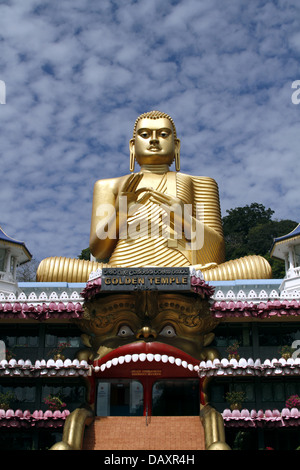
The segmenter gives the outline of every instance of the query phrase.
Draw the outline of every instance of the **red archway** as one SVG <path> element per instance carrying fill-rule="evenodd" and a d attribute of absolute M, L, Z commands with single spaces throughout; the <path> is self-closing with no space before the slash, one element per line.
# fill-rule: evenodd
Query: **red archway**
<path fill-rule="evenodd" d="M 138 342 L 117 348 L 104 356 L 101 360 L 94 361 L 92 374 L 89 378 L 90 386 L 90 392 L 89 403 L 94 406 L 96 401 L 96 388 L 99 381 L 107 381 L 117 379 L 126 379 L 139 381 L 143 386 L 143 412 L 144 416 L 152 414 L 152 392 L 154 384 L 159 380 L 163 380 L 194 379 L 199 380 L 199 404 L 205 405 L 205 396 L 203 390 L 203 379 L 198 377 L 197 368 L 200 361 L 193 358 L 184 352 L 172 346 L 161 343 L 153 342 L 148 343 L 144 342 Z"/>

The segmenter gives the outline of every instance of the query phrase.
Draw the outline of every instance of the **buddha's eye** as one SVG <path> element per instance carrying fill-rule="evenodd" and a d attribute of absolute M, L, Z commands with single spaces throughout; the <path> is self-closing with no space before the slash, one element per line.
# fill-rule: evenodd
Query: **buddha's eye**
<path fill-rule="evenodd" d="M 172 337 L 176 336 L 176 332 L 173 326 L 171 325 L 167 325 L 161 330 L 160 335 L 167 337 Z"/>
<path fill-rule="evenodd" d="M 167 131 L 162 131 L 161 130 L 160 135 L 162 138 L 167 138 L 169 136 L 169 132 Z"/>
<path fill-rule="evenodd" d="M 128 325 L 122 325 L 119 329 L 117 335 L 124 338 L 134 335 L 133 331 L 131 329 Z"/>
<path fill-rule="evenodd" d="M 145 139 L 147 139 L 149 136 L 149 132 L 145 131 L 143 131 L 139 133 L 139 136 Z"/>

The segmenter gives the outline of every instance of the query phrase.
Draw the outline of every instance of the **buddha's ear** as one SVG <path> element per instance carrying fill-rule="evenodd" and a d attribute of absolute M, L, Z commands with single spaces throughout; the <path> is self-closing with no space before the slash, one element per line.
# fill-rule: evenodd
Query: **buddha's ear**
<path fill-rule="evenodd" d="M 176 171 L 180 171 L 180 139 L 175 138 L 175 165 Z"/>
<path fill-rule="evenodd" d="M 133 139 L 130 139 L 129 144 L 129 149 L 131 152 L 134 148 L 135 144 L 135 138 L 131 138 Z"/>
<path fill-rule="evenodd" d="M 130 171 L 132 172 L 134 171 L 135 161 L 135 139 L 133 138 L 129 141 L 130 159 Z"/>

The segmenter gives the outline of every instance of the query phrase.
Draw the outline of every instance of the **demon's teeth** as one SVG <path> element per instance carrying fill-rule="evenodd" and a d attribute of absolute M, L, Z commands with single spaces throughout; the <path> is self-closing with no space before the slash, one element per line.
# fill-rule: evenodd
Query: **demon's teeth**
<path fill-rule="evenodd" d="M 125 355 L 125 362 L 127 363 L 131 362 L 131 357 L 133 357 L 129 354 Z"/>
<path fill-rule="evenodd" d="M 178 366 L 182 366 L 182 367 L 191 371 L 198 371 L 200 367 L 190 364 L 186 361 L 179 358 L 175 358 L 174 356 L 169 356 L 165 354 L 163 355 L 159 354 L 145 353 L 138 354 L 134 354 L 128 354 L 124 356 L 120 356 L 107 361 L 100 366 L 96 366 L 95 369 L 96 372 L 100 371 L 103 372 L 107 369 L 111 368 L 113 366 L 121 365 L 125 363 L 136 362 L 140 361 L 143 362 L 147 361 L 152 362 L 158 362 L 174 364 Z"/>

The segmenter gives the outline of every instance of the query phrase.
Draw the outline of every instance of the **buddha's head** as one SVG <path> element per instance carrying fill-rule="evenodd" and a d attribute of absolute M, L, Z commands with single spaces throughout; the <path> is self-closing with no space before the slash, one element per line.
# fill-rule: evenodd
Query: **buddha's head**
<path fill-rule="evenodd" d="M 134 162 L 137 161 L 140 166 L 149 164 L 154 165 L 160 165 L 164 164 L 170 166 L 175 159 L 176 170 L 179 171 L 180 167 L 179 155 L 180 151 L 180 141 L 177 137 L 175 125 L 171 117 L 168 115 L 159 111 L 150 111 L 139 116 L 136 121 L 134 126 L 133 137 L 130 141 L 129 147 L 130 149 L 130 170 L 134 171 Z"/>

